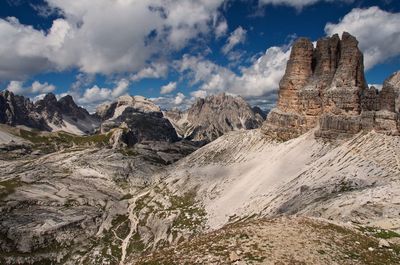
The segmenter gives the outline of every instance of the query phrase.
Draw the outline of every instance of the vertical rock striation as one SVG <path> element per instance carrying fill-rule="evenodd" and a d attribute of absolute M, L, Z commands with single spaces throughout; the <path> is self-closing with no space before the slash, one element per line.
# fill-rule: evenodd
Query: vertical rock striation
<path fill-rule="evenodd" d="M 320 137 L 331 138 L 344 134 L 353 134 L 365 129 L 373 129 L 390 134 L 398 134 L 398 124 L 400 73 L 396 73 L 386 80 L 381 92 L 377 91 L 374 87 L 368 88 L 364 73 L 363 55 L 358 46 L 358 42 L 355 37 L 345 32 L 341 39 L 336 35 L 318 40 L 315 48 L 310 40 L 306 38 L 300 38 L 294 43 L 285 73 L 279 85 L 279 95 L 277 107 L 270 112 L 262 128 L 265 133 L 281 140 L 287 140 L 296 137 L 313 128 L 320 126 L 316 134 Z"/>

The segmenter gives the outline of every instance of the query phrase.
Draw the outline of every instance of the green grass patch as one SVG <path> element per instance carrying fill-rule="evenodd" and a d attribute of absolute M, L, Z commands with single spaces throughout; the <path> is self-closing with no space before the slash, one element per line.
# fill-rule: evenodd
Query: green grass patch
<path fill-rule="evenodd" d="M 386 239 L 395 238 L 400 236 L 397 232 L 390 230 L 383 229 L 374 227 L 370 227 L 366 226 L 366 227 L 359 226 L 358 229 L 359 230 L 364 233 L 369 234 L 377 238 Z"/>
<path fill-rule="evenodd" d="M 9 179 L 11 180 L 0 181 L 0 199 L 2 199 L 13 193 L 14 193 L 16 188 L 22 186 L 22 182 L 18 179 Z"/>
<path fill-rule="evenodd" d="M 173 228 L 184 229 L 190 229 L 195 232 L 199 226 L 200 228 L 203 224 L 205 219 L 206 213 L 205 209 L 197 202 L 196 197 L 197 193 L 194 188 L 194 190 L 185 193 L 181 196 L 176 195 L 172 195 L 170 198 L 171 207 L 167 210 L 179 210 L 180 213 L 173 223 Z"/>
<path fill-rule="evenodd" d="M 103 146 L 108 145 L 109 141 L 111 137 L 112 133 L 110 132 L 106 134 L 97 134 L 86 136 L 82 136 L 76 135 L 62 131 L 49 133 L 45 133 L 37 131 L 31 131 L 20 129 L 19 136 L 33 143 L 35 149 L 39 149 L 48 153 L 54 151 L 56 151 L 56 147 L 70 147 L 74 145 L 79 146 L 88 146 L 86 145 Z"/>

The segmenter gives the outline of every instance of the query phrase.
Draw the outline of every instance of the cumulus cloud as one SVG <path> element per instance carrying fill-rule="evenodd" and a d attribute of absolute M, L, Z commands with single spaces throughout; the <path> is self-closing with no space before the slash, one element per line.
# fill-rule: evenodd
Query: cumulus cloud
<path fill-rule="evenodd" d="M 80 93 L 82 88 L 89 87 L 95 80 L 95 75 L 82 73 L 78 73 L 75 78 L 76 78 L 75 82 L 73 83 L 72 84 L 70 88 L 69 94 L 74 97 L 79 96 Z"/>
<path fill-rule="evenodd" d="M 202 90 L 199 90 L 191 92 L 191 96 L 195 98 L 205 98 L 207 95 L 207 91 Z"/>
<path fill-rule="evenodd" d="M 245 42 L 247 33 L 247 31 L 240 26 L 232 32 L 227 40 L 226 44 L 222 47 L 222 52 L 225 54 L 227 54 L 237 45 Z"/>
<path fill-rule="evenodd" d="M 272 47 L 267 49 L 265 53 L 256 58 L 250 66 L 242 68 L 239 74 L 237 74 L 226 67 L 220 66 L 201 56 L 184 55 L 182 59 L 174 62 L 174 66 L 177 71 L 187 78 L 188 84 L 199 88 L 190 93 L 190 98 L 181 93 L 177 93 L 175 96 L 169 95 L 164 97 L 152 98 L 153 101 L 164 109 L 169 109 L 176 107 L 183 109 L 187 108 L 194 102 L 196 98 L 205 98 L 206 96 L 223 92 L 235 95 L 239 95 L 247 99 L 251 105 L 259 105 L 265 109 L 270 109 L 275 104 L 277 97 L 277 91 L 279 86 L 279 82 L 285 71 L 287 61 L 290 55 L 290 48 L 286 46 L 282 47 Z"/>
<path fill-rule="evenodd" d="M 168 65 L 164 63 L 155 63 L 142 69 L 136 73 L 132 75 L 130 79 L 133 81 L 139 81 L 143 79 L 150 78 L 159 78 L 166 77 L 168 73 Z"/>
<path fill-rule="evenodd" d="M 192 96 L 199 97 L 203 97 L 208 94 L 213 94 L 221 92 L 226 92 L 247 97 L 251 97 L 262 96 L 276 92 L 279 86 L 279 82 L 283 75 L 286 68 L 286 64 L 290 54 L 290 50 L 280 47 L 272 47 L 259 57 L 248 67 L 242 68 L 240 74 L 237 74 L 225 67 L 216 64 L 202 57 L 198 57 L 185 55 L 181 61 L 175 62 L 178 71 L 186 74 L 189 78 L 192 85 L 199 84 L 199 89 L 192 94 Z"/>
<path fill-rule="evenodd" d="M 172 92 L 176 89 L 177 85 L 177 83 L 175 82 L 171 82 L 166 85 L 162 86 L 160 92 L 162 94 L 167 94 Z"/>
<path fill-rule="evenodd" d="M 346 15 L 336 24 L 332 23 L 328 23 L 325 28 L 325 32 L 329 35 L 336 33 L 342 34 L 345 30 L 346 31 L 354 35 L 359 41 L 361 50 L 364 52 L 365 63 L 365 67 L 367 70 L 380 63 L 382 63 L 389 59 L 400 55 L 400 13 L 393 13 L 381 10 L 379 7 L 371 7 L 366 9 L 362 9 L 356 8 Z"/>
<path fill-rule="evenodd" d="M 16 81 L 14 80 L 9 83 L 6 89 L 7 90 L 13 92 L 14 94 L 21 95 L 27 95 L 27 96 L 31 95 L 42 94 L 46 94 L 54 91 L 55 90 L 55 86 L 50 84 L 46 82 L 44 83 L 40 83 L 39 81 L 35 81 L 29 86 L 24 86 L 24 83 L 20 81 Z"/>
<path fill-rule="evenodd" d="M 154 103 L 158 105 L 161 109 L 166 110 L 174 109 L 176 108 L 182 110 L 188 109 L 193 103 L 195 99 L 194 97 L 186 97 L 182 92 L 181 94 L 180 92 L 175 95 L 168 95 L 154 98 L 150 98 Z"/>
<path fill-rule="evenodd" d="M 92 0 L 71 1 L 57 0 L 46 0 L 49 7 L 56 10 L 62 14 L 63 18 L 56 19 L 48 31 L 37 30 L 30 26 L 23 25 L 15 18 L 0 19 L 0 36 L 2 40 L 0 44 L 0 80 L 17 80 L 45 70 L 62 70 L 73 67 L 77 68 L 82 72 L 108 74 L 117 73 L 136 72 L 148 66 L 150 60 L 157 55 L 159 59 L 185 47 L 192 40 L 199 36 L 207 35 L 214 32 L 215 28 L 219 25 L 218 34 L 222 34 L 224 25 L 212 22 L 217 18 L 221 16 L 218 10 L 224 0 L 211 1 L 207 0 L 144 0 L 140 1 L 132 0 L 117 1 L 99 0 L 94 5 Z"/>
<path fill-rule="evenodd" d="M 101 88 L 96 85 L 90 88 L 86 89 L 81 97 L 77 99 L 78 103 L 89 107 L 93 105 L 93 104 L 97 104 L 102 103 L 106 101 L 111 101 L 122 95 L 126 94 L 127 91 L 129 86 L 129 82 L 125 79 L 123 79 L 118 82 L 114 88 Z"/>
<path fill-rule="evenodd" d="M 179 94 L 178 92 L 175 98 L 175 102 L 174 100 L 175 105 L 179 105 L 182 104 L 182 103 L 186 97 L 184 94 L 179 92 Z"/>
<path fill-rule="evenodd" d="M 305 7 L 308 6 L 315 4 L 318 2 L 335 2 L 335 0 L 263 0 L 259 0 L 259 4 L 262 5 L 272 4 L 273 5 L 284 5 L 293 7 L 299 10 L 300 10 Z M 343 2 L 350 3 L 354 1 L 355 0 L 336 0 L 338 2 Z"/>
<path fill-rule="evenodd" d="M 0 80 L 21 80 L 29 76 L 40 72 L 52 66 L 52 64 L 49 59 L 43 56 L 44 50 L 41 42 L 44 40 L 44 33 L 33 29 L 33 27 L 21 25 L 17 19 L 12 17 L 9 17 L 5 19 L 0 19 L 0 37 L 2 40 L 0 43 Z"/>

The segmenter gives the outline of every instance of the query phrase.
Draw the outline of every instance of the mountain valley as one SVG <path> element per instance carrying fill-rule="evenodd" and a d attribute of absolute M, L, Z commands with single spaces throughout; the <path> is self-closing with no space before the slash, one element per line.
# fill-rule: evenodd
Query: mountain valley
<path fill-rule="evenodd" d="M 199 99 L 187 110 L 164 110 L 142 96 L 121 96 L 114 102 L 100 105 L 93 115 L 77 105 L 69 95 L 59 100 L 52 93 L 35 102 L 7 91 L 0 92 L 0 264 L 400 264 L 400 119 L 400 71 L 388 78 L 380 91 L 367 85 L 364 75 L 363 56 L 354 37 L 345 32 L 341 38 L 337 35 L 320 39 L 315 46 L 307 38 L 300 38 L 293 45 L 285 74 L 280 82 L 278 104 L 263 120 L 262 111 L 252 108 L 242 97 L 222 94 Z"/>

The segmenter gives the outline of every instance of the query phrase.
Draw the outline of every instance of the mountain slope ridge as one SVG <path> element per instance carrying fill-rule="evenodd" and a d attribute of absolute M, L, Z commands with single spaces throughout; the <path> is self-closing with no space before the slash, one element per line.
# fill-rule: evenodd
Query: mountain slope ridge
<path fill-rule="evenodd" d="M 394 211 L 396 203 L 391 201 L 400 200 L 400 196 L 395 194 L 400 188 L 400 168 L 398 161 L 400 146 L 400 139 L 372 132 L 355 136 L 349 140 L 338 143 L 327 143 L 315 138 L 312 131 L 290 141 L 281 143 L 263 138 L 263 134 L 258 129 L 254 131 L 230 133 L 222 137 L 189 155 L 173 166 L 169 175 L 179 183 L 185 183 L 189 187 L 199 186 L 198 193 L 203 202 L 208 213 L 208 224 L 212 227 L 220 227 L 234 216 L 249 216 L 253 214 L 272 217 L 277 215 L 300 213 L 346 221 L 379 222 L 385 218 L 379 218 L 379 212 L 388 211 L 387 220 L 393 220 L 393 228 L 400 229 L 399 211 Z M 370 214 L 370 219 L 358 220 L 357 211 L 365 215 Z M 351 199 L 355 202 L 354 206 L 342 205 L 346 201 Z M 369 205 L 364 204 L 369 200 L 375 203 Z M 335 210 L 337 205 L 341 206 L 341 211 Z M 328 205 L 333 203 L 336 207 L 328 207 Z M 334 208 L 329 211 L 323 207 Z M 373 143 L 385 143 L 378 146 Z M 393 194 L 392 200 L 387 194 Z M 383 208 L 379 210 L 380 202 Z"/>

